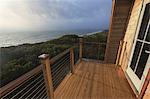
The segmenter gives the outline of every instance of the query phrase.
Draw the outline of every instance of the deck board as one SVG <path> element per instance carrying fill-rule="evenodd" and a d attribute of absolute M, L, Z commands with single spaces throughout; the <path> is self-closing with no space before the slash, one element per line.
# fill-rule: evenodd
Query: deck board
<path fill-rule="evenodd" d="M 117 67 L 113 64 L 102 64 L 97 62 L 87 61 L 81 61 L 83 62 L 79 63 L 75 71 L 75 73 L 70 76 L 67 81 L 63 82 L 62 83 L 56 90 L 54 94 L 55 95 L 55 99 L 135 99 L 135 97 L 130 87 L 125 78 L 123 71 L 119 68 Z"/>

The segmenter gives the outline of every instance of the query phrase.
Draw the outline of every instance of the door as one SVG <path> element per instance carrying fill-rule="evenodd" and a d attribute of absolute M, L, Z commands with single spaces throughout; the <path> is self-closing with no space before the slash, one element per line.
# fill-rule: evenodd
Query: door
<path fill-rule="evenodd" d="M 140 17 L 141 17 L 139 21 L 137 32 L 137 34 L 135 38 L 135 41 L 133 45 L 132 51 L 132 55 L 131 55 L 127 70 L 126 71 L 130 79 L 138 92 L 140 93 L 141 90 L 147 74 L 148 74 L 148 71 L 150 67 L 150 2 L 146 2 L 148 3 L 144 3 L 143 8 L 143 10 Z"/>

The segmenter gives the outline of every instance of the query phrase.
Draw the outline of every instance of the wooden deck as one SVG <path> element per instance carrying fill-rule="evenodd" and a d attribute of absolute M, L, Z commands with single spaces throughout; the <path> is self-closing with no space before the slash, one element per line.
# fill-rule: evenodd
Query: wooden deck
<path fill-rule="evenodd" d="M 126 79 L 122 70 L 118 67 L 117 67 L 113 64 L 101 64 L 97 62 L 83 61 L 80 63 L 79 63 L 74 74 L 71 75 L 66 78 L 57 89 L 54 94 L 55 98 L 56 99 L 135 99 L 135 97 Z"/>

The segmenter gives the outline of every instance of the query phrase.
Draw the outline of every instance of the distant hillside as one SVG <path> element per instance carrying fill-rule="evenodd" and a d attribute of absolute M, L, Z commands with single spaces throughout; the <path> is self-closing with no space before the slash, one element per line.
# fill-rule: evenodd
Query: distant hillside
<path fill-rule="evenodd" d="M 39 60 L 37 57 L 43 53 L 46 53 L 50 55 L 50 57 L 53 57 L 60 53 L 66 49 L 74 45 L 74 43 L 78 43 L 79 39 L 79 36 L 77 35 L 65 35 L 57 39 L 52 40 L 45 42 L 33 44 L 24 44 L 22 45 L 9 47 L 1 48 L 1 65 L 0 63 L 1 69 L 0 76 L 1 86 L 2 86 L 13 80 L 17 78 L 23 74 L 34 68 L 38 65 L 40 64 Z M 86 36 L 83 36 L 84 40 L 88 41 L 99 42 L 106 42 L 107 38 L 107 33 L 105 32 L 100 32 L 102 33 L 98 33 Z"/>
<path fill-rule="evenodd" d="M 92 42 L 107 42 L 107 36 L 108 32 L 102 32 L 98 33 L 89 35 L 86 35 L 82 38 L 84 38 L 84 40 Z"/>

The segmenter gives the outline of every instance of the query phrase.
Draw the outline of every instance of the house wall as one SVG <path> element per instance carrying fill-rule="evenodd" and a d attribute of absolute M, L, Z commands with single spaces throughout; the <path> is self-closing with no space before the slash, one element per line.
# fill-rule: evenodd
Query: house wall
<path fill-rule="evenodd" d="M 122 49 L 120 58 L 119 62 L 119 66 L 120 64 L 122 68 L 124 72 L 125 72 L 128 66 L 128 65 L 131 61 L 131 59 L 130 58 L 132 54 L 131 53 L 133 45 L 133 43 L 136 41 L 134 40 L 137 33 L 138 24 L 140 20 L 140 17 L 141 13 L 144 0 L 135 0 L 132 10 L 129 21 L 124 37 L 123 41 L 124 41 Z M 144 91 L 144 95 L 143 99 L 149 99 L 150 95 L 150 83 L 149 83 L 145 92 Z M 133 87 L 134 92 L 136 93 L 134 89 Z M 132 88 L 132 83 L 131 86 Z"/>
<path fill-rule="evenodd" d="M 137 28 L 137 26 L 139 19 L 140 14 L 142 5 L 142 0 L 135 0 L 132 10 L 128 25 L 126 30 L 125 35 L 123 41 L 124 39 L 123 47 L 121 53 L 119 64 L 120 66 L 121 64 L 122 69 L 125 71 L 128 65 L 129 61 L 131 61 L 130 58 L 132 48 L 134 41 L 135 36 Z"/>
<path fill-rule="evenodd" d="M 124 36 L 125 32 L 124 32 L 126 28 L 128 22 L 129 12 L 130 14 L 130 9 L 132 5 L 133 0 L 113 0 L 112 10 L 112 14 L 110 22 L 110 26 L 108 35 L 107 44 L 105 58 L 105 62 L 108 63 L 115 63 L 116 61 L 117 53 L 119 45 L 120 40 L 122 40 Z"/>

